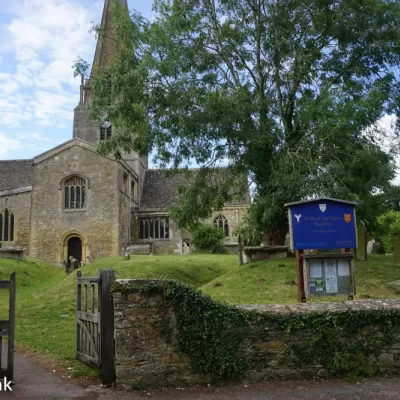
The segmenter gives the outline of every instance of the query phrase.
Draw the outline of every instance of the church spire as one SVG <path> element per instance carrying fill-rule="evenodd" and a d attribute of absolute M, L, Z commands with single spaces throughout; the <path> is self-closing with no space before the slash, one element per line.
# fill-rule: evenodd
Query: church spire
<path fill-rule="evenodd" d="M 116 41 L 115 36 L 113 29 L 112 13 L 111 8 L 113 0 L 105 0 L 99 36 L 97 43 L 96 50 L 92 67 L 92 71 L 91 76 L 94 76 L 100 71 L 110 64 L 115 56 L 117 51 Z M 123 8 L 128 11 L 128 7 L 127 0 L 117 0 Z"/>

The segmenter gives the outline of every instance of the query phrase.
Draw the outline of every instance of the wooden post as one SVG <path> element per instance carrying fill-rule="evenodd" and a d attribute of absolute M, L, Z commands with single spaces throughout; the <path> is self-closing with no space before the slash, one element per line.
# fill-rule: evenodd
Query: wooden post
<path fill-rule="evenodd" d="M 14 347 L 15 325 L 15 316 L 16 294 L 16 274 L 15 272 L 11 274 L 10 282 L 10 286 L 9 309 L 9 315 L 8 338 L 8 351 L 7 358 L 8 356 L 7 371 L 7 378 L 9 381 L 13 381 L 14 365 Z"/>
<path fill-rule="evenodd" d="M 111 269 L 106 269 L 101 271 L 101 306 L 100 308 L 101 312 L 100 316 L 101 358 L 102 385 L 113 385 L 115 382 L 115 357 L 114 334 L 114 311 L 111 296 L 111 286 L 115 279 L 115 272 Z"/>
<path fill-rule="evenodd" d="M 76 277 L 77 283 L 77 289 L 76 291 L 77 295 L 76 306 L 77 311 L 81 311 L 82 310 L 81 305 L 81 285 L 79 279 L 80 277 L 81 279 L 81 271 L 77 271 L 77 279 Z M 78 323 L 79 317 L 78 319 L 78 315 L 76 315 L 76 350 L 77 352 L 81 352 L 81 328 Z"/>
<path fill-rule="evenodd" d="M 306 302 L 305 290 L 304 283 L 304 278 L 303 263 L 302 258 L 303 250 L 296 250 L 296 268 L 297 276 L 298 296 L 298 301 L 299 303 Z"/>
<path fill-rule="evenodd" d="M 239 234 L 238 238 L 239 252 L 239 261 L 240 265 L 243 265 L 243 250 L 241 237 Z"/>

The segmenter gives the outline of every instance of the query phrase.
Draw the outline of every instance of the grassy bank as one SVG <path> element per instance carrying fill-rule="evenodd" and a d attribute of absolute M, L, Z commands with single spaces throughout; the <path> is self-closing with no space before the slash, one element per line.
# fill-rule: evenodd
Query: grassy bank
<path fill-rule="evenodd" d="M 125 261 L 120 258 L 101 259 L 81 269 L 84 276 L 96 276 L 99 269 L 112 268 L 116 271 L 116 278 L 160 278 L 181 280 L 199 288 L 214 298 L 231 304 L 250 303 L 295 303 L 297 298 L 295 260 L 291 258 L 262 262 L 239 266 L 236 255 L 191 255 L 189 256 L 135 256 L 129 261 Z M 56 361 L 63 366 L 73 368 L 72 375 L 86 375 L 97 373 L 75 360 L 75 340 L 76 274 L 65 276 L 63 270 L 34 260 L 25 261 L 0 260 L 0 279 L 8 279 L 12 272 L 17 272 L 17 305 L 16 344 L 22 348 L 36 352 L 42 356 Z M 392 266 L 390 257 L 380 256 L 371 256 L 368 261 L 356 263 L 356 271 L 357 299 L 368 298 L 393 298 L 400 297 L 397 291 L 386 284 L 400 279 L 400 268 Z M 6 293 L 0 293 L 0 318 L 4 318 L 7 310 Z M 326 299 L 324 300 L 339 300 L 340 298 Z"/>
<path fill-rule="evenodd" d="M 48 357 L 55 360 L 65 367 L 73 367 L 72 375 L 95 374 L 96 372 L 75 360 L 75 320 L 76 294 L 76 273 L 66 276 L 62 269 L 33 260 L 23 262 L 11 260 L 0 260 L 0 279 L 9 279 L 11 272 L 17 272 L 17 302 L 16 325 L 16 344 L 24 349 L 34 351 L 43 357 Z M 236 266 L 238 258 L 234 256 L 192 255 L 187 257 L 169 256 L 138 256 L 129 261 L 125 261 L 120 258 L 101 259 L 92 264 L 82 268 L 82 275 L 87 276 L 97 276 L 98 270 L 105 268 L 114 268 L 117 278 L 156 278 L 175 279 L 187 282 L 195 287 L 199 287 L 225 273 Z M 6 318 L 8 293 L 2 293 L 0 299 L 1 318 Z"/>
<path fill-rule="evenodd" d="M 286 258 L 265 262 L 261 261 L 235 268 L 205 285 L 201 289 L 215 299 L 233 304 L 276 303 L 297 303 L 297 292 L 295 262 L 295 258 Z M 386 284 L 400 279 L 400 267 L 392 266 L 392 256 L 371 255 L 366 262 L 356 262 L 355 269 L 357 294 L 354 299 L 367 299 L 400 298 L 400 293 Z M 347 300 L 347 297 L 325 297 L 312 299 L 311 301 L 330 301 Z"/>

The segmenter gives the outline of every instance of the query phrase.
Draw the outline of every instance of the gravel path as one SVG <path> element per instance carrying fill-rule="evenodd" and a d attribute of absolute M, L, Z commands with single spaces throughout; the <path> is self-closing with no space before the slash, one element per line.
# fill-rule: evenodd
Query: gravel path
<path fill-rule="evenodd" d="M 98 386 L 85 387 L 71 382 L 58 376 L 31 359 L 19 353 L 15 353 L 15 377 L 12 393 L 0 392 L 0 400 L 58 399 L 115 400 L 141 400 L 145 399 L 158 400 L 305 400 L 400 400 L 400 377 L 390 377 L 362 380 L 358 383 L 350 383 L 342 380 L 288 381 L 284 382 L 272 381 L 246 385 L 242 384 L 223 387 L 168 389 L 155 391 L 129 392 L 120 392 L 102 388 Z"/>

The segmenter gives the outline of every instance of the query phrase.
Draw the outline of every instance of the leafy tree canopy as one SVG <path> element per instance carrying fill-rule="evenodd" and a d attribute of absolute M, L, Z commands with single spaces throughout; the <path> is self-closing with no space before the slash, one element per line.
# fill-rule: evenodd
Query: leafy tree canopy
<path fill-rule="evenodd" d="M 227 186 L 212 186 L 213 179 L 204 179 L 214 167 L 227 164 L 227 174 L 249 174 L 249 181 L 255 185 L 254 203 L 248 220 L 257 231 L 278 232 L 288 226 L 283 203 L 316 195 L 323 195 L 359 201 L 358 216 L 367 223 L 372 221 L 380 209 L 375 192 L 387 190 L 394 175 L 394 145 L 388 153 L 382 150 L 382 135 L 374 124 L 386 113 L 400 113 L 400 93 L 397 68 L 400 63 L 400 2 L 393 0 L 155 0 L 156 19 L 150 22 L 137 13 L 129 17 L 120 12 L 115 23 L 120 51 L 118 60 L 107 72 L 93 82 L 95 97 L 93 105 L 94 116 L 106 115 L 121 133 L 99 148 L 102 153 L 123 151 L 154 152 L 156 162 L 163 166 L 182 167 L 194 162 L 203 167 L 206 172 L 197 175 L 177 216 L 181 226 L 206 214 L 229 198 Z"/>
<path fill-rule="evenodd" d="M 400 212 L 391 210 L 384 214 L 379 216 L 377 220 L 377 233 L 380 240 L 383 245 L 384 249 L 387 253 L 392 253 L 395 239 L 400 236 Z"/>

